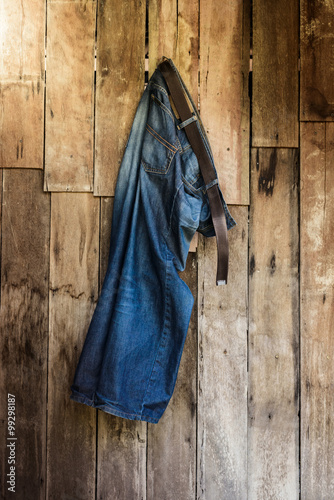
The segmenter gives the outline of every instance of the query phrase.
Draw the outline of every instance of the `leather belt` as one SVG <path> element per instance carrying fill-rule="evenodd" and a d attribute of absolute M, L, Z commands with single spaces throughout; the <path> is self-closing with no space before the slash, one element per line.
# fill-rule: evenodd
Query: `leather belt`
<path fill-rule="evenodd" d="M 225 213 L 219 189 L 218 181 L 214 166 L 209 155 L 198 127 L 197 120 L 197 110 L 191 111 L 186 97 L 185 92 L 180 80 L 181 78 L 177 73 L 175 69 L 168 59 L 164 59 L 158 66 L 165 79 L 176 109 L 182 122 L 179 127 L 184 128 L 189 142 L 197 158 L 207 191 L 213 224 L 215 230 L 217 246 L 217 270 L 216 285 L 227 284 L 229 249 L 228 245 L 227 226 Z"/>

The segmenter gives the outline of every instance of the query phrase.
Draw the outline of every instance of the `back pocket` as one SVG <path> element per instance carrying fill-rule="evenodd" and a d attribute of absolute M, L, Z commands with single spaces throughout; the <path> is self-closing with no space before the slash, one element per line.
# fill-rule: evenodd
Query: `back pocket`
<path fill-rule="evenodd" d="M 145 170 L 145 171 L 158 174 L 167 174 L 173 159 L 178 148 L 163 137 L 170 134 L 175 126 L 171 118 L 162 107 L 157 105 L 155 95 L 153 100 L 152 100 L 147 124 L 144 136 L 142 151 L 142 164 Z"/>

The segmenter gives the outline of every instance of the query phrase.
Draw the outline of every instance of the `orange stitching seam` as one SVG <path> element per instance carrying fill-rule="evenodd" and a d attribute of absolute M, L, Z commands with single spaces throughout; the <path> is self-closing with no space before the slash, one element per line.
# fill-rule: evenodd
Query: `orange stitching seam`
<path fill-rule="evenodd" d="M 176 148 L 162 137 L 148 124 L 147 123 L 147 127 L 146 127 L 149 133 L 154 137 L 161 143 L 171 151 L 175 153 L 177 150 L 177 148 Z M 161 139 L 160 141 L 158 138 L 158 137 Z M 170 146 L 170 148 L 168 147 L 169 145 Z M 150 128 L 151 130 L 151 131 L 149 130 Z M 167 147 L 166 143 L 168 145 Z M 164 142 L 162 142 L 163 140 Z"/>

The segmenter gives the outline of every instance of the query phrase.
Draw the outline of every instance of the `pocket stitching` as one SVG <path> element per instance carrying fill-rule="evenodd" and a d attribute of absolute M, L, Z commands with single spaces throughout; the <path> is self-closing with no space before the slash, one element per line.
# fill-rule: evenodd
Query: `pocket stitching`
<path fill-rule="evenodd" d="M 176 151 L 174 151 L 172 155 L 169 157 L 167 157 L 168 161 L 167 162 L 167 167 L 162 169 L 163 168 L 158 168 L 156 169 L 153 167 L 149 165 L 142 159 L 141 161 L 143 165 L 145 171 L 148 172 L 160 174 L 165 175 L 168 173 L 170 166 L 175 155 Z"/>
<path fill-rule="evenodd" d="M 163 102 L 162 102 L 153 94 L 151 94 L 151 98 L 155 104 L 159 106 L 162 110 L 168 114 L 175 124 L 175 121 L 174 117 L 172 113 Z"/>
<path fill-rule="evenodd" d="M 204 193 L 205 193 L 205 186 L 200 186 L 199 188 L 195 188 L 190 182 L 186 180 L 186 179 L 182 174 L 182 180 L 185 185 L 195 193 L 197 194 L 201 192 Z M 200 178 L 201 174 L 198 174 L 197 178 L 195 179 L 193 183 L 198 182 L 196 181 Z"/>
<path fill-rule="evenodd" d="M 173 153 L 174 153 L 174 155 L 177 150 L 177 148 L 173 145 L 171 144 L 167 141 L 161 136 L 148 124 L 146 126 L 146 130 L 159 142 Z"/>

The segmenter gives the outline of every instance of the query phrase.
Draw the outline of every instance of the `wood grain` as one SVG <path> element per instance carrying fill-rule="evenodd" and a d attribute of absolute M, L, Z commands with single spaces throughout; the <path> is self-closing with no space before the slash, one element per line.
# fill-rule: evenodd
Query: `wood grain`
<path fill-rule="evenodd" d="M 333 121 L 334 117 L 334 35 L 333 29 L 334 17 L 333 3 L 329 0 L 322 1 L 318 0 L 313 1 L 301 0 L 300 7 L 300 55 L 301 61 L 300 84 L 300 121 Z"/>
<path fill-rule="evenodd" d="M 14 78 L 19 77 L 23 78 L 44 77 L 44 47 L 45 25 L 45 2 L 40 0 L 23 0 L 19 3 L 8 0 L 1 0 L 1 7 L 0 53 L 0 72 L 1 78 Z"/>
<path fill-rule="evenodd" d="M 293 149 L 252 149 L 250 225 L 249 254 L 249 412 L 248 447 L 248 494 L 250 499 L 267 498 L 287 498 L 291 500 L 299 498 L 299 340 L 298 233 L 298 151 Z"/>
<path fill-rule="evenodd" d="M 69 498 L 92 499 L 95 493 L 96 427 L 96 410 L 70 400 L 70 388 L 98 295 L 99 231 L 99 199 L 87 193 L 52 193 L 51 202 L 51 250 L 50 273 L 50 310 L 49 314 L 50 328 L 48 381 L 48 418 L 47 499 Z"/>
<path fill-rule="evenodd" d="M 295 1 L 285 0 L 278 2 L 274 0 L 254 0 L 253 5 L 253 71 L 252 82 L 252 145 L 256 147 L 298 147 L 299 134 L 298 117 L 298 90 L 299 22 L 299 3 Z"/>
<path fill-rule="evenodd" d="M 198 28 L 199 14 L 199 7 L 198 3 L 191 0 L 173 0 L 169 2 L 164 2 L 161 0 L 154 0 L 149 2 L 149 74 L 152 75 L 157 65 L 163 56 L 171 58 L 178 69 L 195 103 L 197 104 L 198 96 L 198 72 L 199 64 L 198 60 L 199 38 Z"/>
<path fill-rule="evenodd" d="M 239 2 L 220 3 L 213 0 L 200 1 L 200 112 L 212 149 L 221 186 L 228 203 L 233 204 L 249 204 L 249 106 L 248 87 L 250 30 L 249 25 L 249 1 Z"/>
<path fill-rule="evenodd" d="M 334 402 L 333 390 L 334 378 L 334 370 L 333 366 L 334 350 L 333 328 L 334 322 L 334 295 L 333 291 L 334 275 L 333 240 L 334 201 L 334 173 L 332 168 L 334 159 L 334 123 L 304 123 L 301 127 L 301 285 L 301 430 L 301 497 L 310 500 L 334 498 L 334 424 L 333 420 Z"/>
<path fill-rule="evenodd" d="M 141 500 L 146 498 L 146 446 L 147 426 L 145 422 L 141 422 L 128 420 L 102 412 L 98 412 L 98 425 L 97 488 L 97 498 L 113 498 L 119 500 Z"/>
<path fill-rule="evenodd" d="M 145 68 L 144 64 L 145 46 L 145 2 L 114 2 L 110 0 L 102 0 L 99 5 L 97 24 L 97 60 L 96 83 L 96 123 L 95 146 L 94 195 L 105 196 L 113 196 L 119 169 L 139 100 L 144 90 L 144 76 Z"/>
<path fill-rule="evenodd" d="M 186 282 L 193 294 L 195 301 L 174 392 L 170 402 L 158 425 L 148 424 L 147 494 L 150 499 L 160 498 L 172 500 L 176 499 L 191 500 L 195 498 L 196 484 L 196 430 L 197 398 L 196 394 L 197 378 L 197 256 L 192 254 L 188 257 L 186 269 L 181 275 L 182 279 Z"/>
<path fill-rule="evenodd" d="M 216 244 L 214 238 L 208 239 L 200 238 L 198 254 L 198 394 L 197 471 L 197 499 L 218 500 L 222 498 L 240 500 L 247 498 L 247 291 L 248 211 L 247 207 L 233 207 L 232 214 L 239 224 L 229 232 L 230 252 L 229 280 L 227 286 L 216 287 L 215 280 Z"/>
<path fill-rule="evenodd" d="M 94 55 L 96 2 L 49 2 L 47 13 L 47 58 L 46 73 L 47 77 L 46 96 L 45 141 L 45 190 L 52 191 L 93 191 L 93 181 L 94 83 Z"/>
<path fill-rule="evenodd" d="M 0 346 L 2 361 L 0 376 L 1 464 L 1 499 L 10 497 L 44 499 L 46 479 L 46 408 L 48 329 L 48 279 L 49 257 L 50 207 L 50 196 L 42 192 L 43 180 L 41 171 L 17 169 L 8 169 L 3 172 L 2 235 L 1 279 Z M 15 396 L 15 476 L 15 494 L 8 491 L 9 453 L 7 423 L 7 393 Z"/>
<path fill-rule="evenodd" d="M 146 497 L 146 462 L 147 428 L 146 422 L 131 421 L 100 411 L 98 415 L 97 480 L 97 498 L 114 498 L 118 500 L 140 500 Z M 105 274 L 107 270 L 110 241 L 112 209 L 113 205 L 113 197 L 101 198 L 100 265 L 100 287 L 102 286 Z"/>
<path fill-rule="evenodd" d="M 101 197 L 100 200 L 100 257 L 99 273 L 100 275 L 99 286 L 99 290 L 101 290 L 107 269 L 108 265 L 110 242 L 111 231 L 112 223 L 112 217 L 114 197 Z"/>
<path fill-rule="evenodd" d="M 177 34 L 176 57 L 176 64 L 182 74 L 183 79 L 196 105 L 198 98 L 198 82 L 199 60 L 198 56 L 199 50 L 199 3 L 192 0 L 177 0 Z"/>
<path fill-rule="evenodd" d="M 23 0 L 19 3 L 8 0 L 2 0 L 0 7 L 1 26 L 0 33 L 0 106 L 1 110 L 0 131 L 0 167 L 14 167 L 43 168 L 44 88 L 44 47 L 45 25 L 45 3 L 38 0 Z"/>
<path fill-rule="evenodd" d="M 149 44 L 148 48 L 149 62 L 149 75 L 152 75 L 158 63 L 163 56 L 170 58 L 177 64 L 176 58 L 177 48 L 177 0 L 171 0 L 167 2 L 160 0 L 150 0 L 148 17 L 149 23 L 149 33 L 148 38 Z"/>

